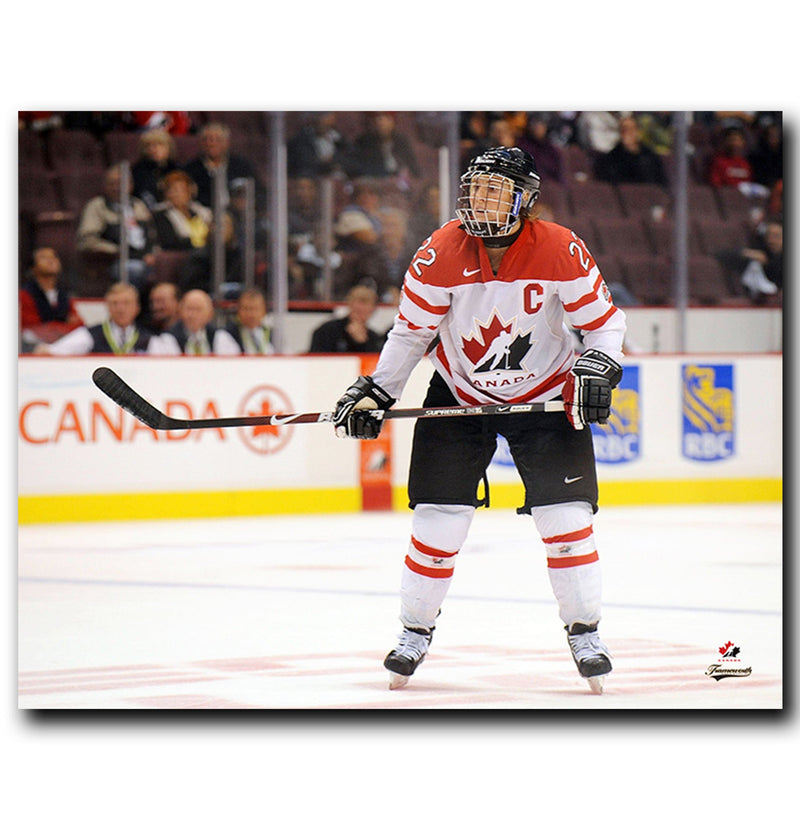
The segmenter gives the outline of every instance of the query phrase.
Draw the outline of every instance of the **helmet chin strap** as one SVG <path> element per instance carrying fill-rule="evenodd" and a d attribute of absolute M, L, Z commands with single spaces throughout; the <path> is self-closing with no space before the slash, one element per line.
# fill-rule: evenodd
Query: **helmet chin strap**
<path fill-rule="evenodd" d="M 521 232 L 522 221 L 518 219 L 517 224 L 517 228 L 512 232 L 508 234 L 500 236 L 485 237 L 481 237 L 481 240 L 486 247 L 495 248 L 506 247 L 511 245 L 517 239 Z"/>

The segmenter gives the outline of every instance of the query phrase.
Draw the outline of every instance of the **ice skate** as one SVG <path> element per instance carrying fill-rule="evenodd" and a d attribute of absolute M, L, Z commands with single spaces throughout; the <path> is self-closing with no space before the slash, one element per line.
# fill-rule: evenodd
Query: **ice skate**
<path fill-rule="evenodd" d="M 400 637 L 398 644 L 387 656 L 384 661 L 384 667 L 390 671 L 390 691 L 400 688 L 407 684 L 410 677 L 424 659 L 431 641 L 433 629 L 411 628 L 405 627 Z"/>
<path fill-rule="evenodd" d="M 587 681 L 591 690 L 597 694 L 602 694 L 605 678 L 612 669 L 609 650 L 600 639 L 597 630 L 597 624 L 587 625 L 576 622 L 568 632 L 568 642 L 575 662 L 579 672 Z"/>

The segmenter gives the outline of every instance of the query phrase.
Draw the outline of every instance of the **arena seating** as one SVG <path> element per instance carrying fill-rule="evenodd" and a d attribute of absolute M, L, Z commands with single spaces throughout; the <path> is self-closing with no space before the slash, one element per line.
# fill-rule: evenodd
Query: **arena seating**
<path fill-rule="evenodd" d="M 613 185 L 594 179 L 590 154 L 576 144 L 561 149 L 568 183 L 563 185 L 544 179 L 540 204 L 551 208 L 554 221 L 570 226 L 596 256 L 607 279 L 622 282 L 644 304 L 669 304 L 672 300 L 670 265 L 674 236 L 673 209 L 670 192 L 654 185 Z M 97 270 L 74 250 L 75 229 L 83 204 L 102 191 L 102 175 L 108 166 L 124 159 L 134 162 L 138 155 L 139 134 L 121 129 L 98 136 L 87 131 L 57 128 L 46 131 L 19 130 L 19 167 L 20 277 L 28 267 L 32 248 L 44 244 L 55 246 L 62 258 L 70 285 L 79 296 L 100 288 Z M 720 303 L 738 296 L 719 269 L 718 252 L 744 246 L 762 200 L 742 195 L 738 190 L 715 190 L 701 183 L 693 166 L 689 195 L 691 226 L 689 238 L 691 299 L 701 304 Z M 264 182 L 268 172 L 270 128 L 269 113 L 226 111 L 222 112 L 189 112 L 196 130 L 209 121 L 223 121 L 232 129 L 232 149 L 264 170 Z M 397 187 L 388 186 L 392 204 L 412 208 L 416 192 L 425 184 L 438 181 L 438 150 L 413 112 L 397 112 L 398 128 L 413 140 L 423 171 L 423 180 L 413 180 L 409 194 L 398 193 Z M 336 124 L 350 140 L 363 129 L 364 112 L 339 112 Z M 194 133 L 175 137 L 178 162 L 186 162 L 199 152 L 199 137 Z M 712 143 L 702 126 L 693 125 L 689 134 L 699 162 Z M 287 137 L 303 124 L 303 112 L 286 112 Z M 347 184 L 337 183 L 336 207 L 346 202 Z M 161 276 L 175 261 L 166 257 L 159 266 Z M 665 157 L 667 168 L 673 164 Z"/>

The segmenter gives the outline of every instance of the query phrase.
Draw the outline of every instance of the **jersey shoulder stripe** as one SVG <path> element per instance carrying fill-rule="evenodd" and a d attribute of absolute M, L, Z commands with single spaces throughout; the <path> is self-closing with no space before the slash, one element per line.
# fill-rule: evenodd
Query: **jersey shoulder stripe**
<path fill-rule="evenodd" d="M 435 315 L 443 315 L 447 313 L 450 307 L 450 303 L 440 305 L 432 304 L 421 296 L 414 292 L 406 282 L 402 289 L 402 294 L 422 310 Z"/>
<path fill-rule="evenodd" d="M 583 307 L 593 302 L 597 299 L 597 295 L 604 281 L 597 272 L 595 275 L 595 281 L 590 292 L 585 294 L 574 302 L 564 304 L 564 309 L 568 312 L 575 312 L 579 310 Z"/>
<path fill-rule="evenodd" d="M 576 324 L 574 325 L 576 329 L 584 331 L 592 331 L 598 329 L 603 326 L 615 315 L 621 315 L 621 312 L 616 307 L 612 305 L 599 317 L 596 319 L 583 324 Z"/>

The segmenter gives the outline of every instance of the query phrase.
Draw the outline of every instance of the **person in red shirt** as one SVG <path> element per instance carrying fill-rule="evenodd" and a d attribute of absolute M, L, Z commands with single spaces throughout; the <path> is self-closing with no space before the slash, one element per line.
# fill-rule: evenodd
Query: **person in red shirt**
<path fill-rule="evenodd" d="M 62 271 L 62 265 L 59 255 L 53 248 L 43 247 L 35 250 L 29 279 L 19 292 L 20 327 L 24 344 L 34 345 L 40 342 L 51 343 L 76 328 L 84 324 L 68 291 L 59 285 L 59 277 Z"/>
<path fill-rule="evenodd" d="M 610 653 L 597 634 L 600 611 L 600 565 L 591 522 L 599 497 L 590 423 L 608 422 L 612 389 L 620 382 L 625 316 L 614 304 L 591 252 L 570 228 L 530 217 L 541 182 L 533 157 L 518 147 L 495 147 L 475 157 L 462 177 L 455 218 L 433 232 L 416 252 L 405 275 L 398 312 L 372 376 L 360 376 L 335 405 L 333 420 L 338 437 L 373 438 L 380 434 L 382 411 L 395 404 L 417 363 L 427 354 L 435 370 L 423 406 L 430 407 L 523 404 L 563 398 L 565 412 L 514 412 L 421 420 L 415 427 L 409 475 L 409 501 L 413 512 L 410 543 L 402 571 L 400 618 L 404 628 L 397 646 L 385 659 L 392 689 L 405 685 L 427 653 L 439 612 L 477 507 L 489 505 L 485 475 L 501 434 L 506 440 L 525 489 L 525 500 L 517 513 L 530 515 L 545 546 L 549 577 L 576 667 L 596 694 L 611 669 Z M 586 352 L 576 359 L 568 323 L 581 333 Z M 477 497 L 483 479 L 484 497 Z"/>
<path fill-rule="evenodd" d="M 753 170 L 750 162 L 747 157 L 747 143 L 743 132 L 738 128 L 730 128 L 725 133 L 721 146 L 712 156 L 709 168 L 709 183 L 714 187 L 736 186 L 744 182 L 750 182 L 753 178 Z"/>

